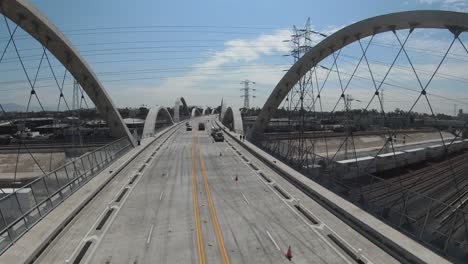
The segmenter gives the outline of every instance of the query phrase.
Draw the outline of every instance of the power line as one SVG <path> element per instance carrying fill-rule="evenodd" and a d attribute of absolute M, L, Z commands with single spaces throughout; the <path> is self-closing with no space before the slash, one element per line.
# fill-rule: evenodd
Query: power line
<path fill-rule="evenodd" d="M 233 29 L 239 29 L 272 30 L 278 30 L 283 28 L 268 27 L 248 26 L 224 26 L 202 25 L 140 25 L 138 26 L 131 26 L 109 27 L 94 28 L 78 29 L 64 29 L 64 32 L 88 31 L 107 30 L 123 29 L 156 28 L 211 28 L 222 29 L 226 28 Z"/>
<path fill-rule="evenodd" d="M 102 49 L 81 50 L 80 53 L 90 52 L 113 51 L 135 50 L 154 49 L 163 49 L 184 48 L 204 48 L 206 49 L 221 48 L 225 49 L 227 47 L 229 48 L 231 46 L 220 45 L 216 46 L 212 45 L 168 45 L 166 46 L 155 46 L 133 47 L 110 48 Z M 264 47 L 276 48 L 280 46 L 276 45 L 253 45 L 245 44 L 247 45 L 242 45 L 242 47 L 254 48 L 266 48 Z M 19 51 L 24 51 L 41 50 L 42 52 L 42 48 L 29 48 L 27 49 L 19 49 Z M 6 53 L 6 54 L 13 53 L 12 51 Z M 92 44 L 95 45 L 99 45 L 97 44 Z M 78 45 L 76 46 L 80 46 L 82 45 Z"/>
<path fill-rule="evenodd" d="M 119 52 L 109 53 L 87 54 L 81 54 L 87 56 L 92 56 L 115 55 L 119 55 L 140 54 L 149 54 L 156 53 L 160 54 L 161 53 L 165 54 L 170 53 L 199 53 L 204 50 L 197 50 L 185 51 L 173 50 L 167 51 L 162 51 L 140 52 Z M 199 57 L 200 59 L 217 57 L 234 58 L 252 58 L 252 56 L 235 55 L 217 54 L 213 54 L 217 51 L 211 50 L 205 50 L 206 52 L 210 52 L 214 53 L 210 56 Z M 29 58 L 22 61 L 36 61 L 41 56 L 31 55 L 23 57 Z M 15 63 L 18 61 L 14 58 L 10 58 L 8 59 L 4 59 L 3 64 L 8 64 Z M 277 56 L 277 54 L 262 54 L 263 57 L 272 57 Z M 157 58 L 163 60 L 170 60 L 175 58 L 167 57 L 169 58 Z M 191 58 L 189 57 L 184 57 L 183 59 Z"/>
<path fill-rule="evenodd" d="M 144 34 L 153 33 L 168 33 L 172 34 L 177 33 L 177 34 L 184 33 L 194 33 L 198 34 L 202 33 L 207 34 L 215 34 L 238 35 L 258 35 L 266 33 L 264 32 L 247 32 L 227 31 L 205 30 L 126 30 L 122 30 L 120 31 L 108 31 L 88 32 L 84 32 L 68 33 L 64 35 L 69 36 L 74 36 L 97 35 L 110 35 L 131 34 L 135 34 L 146 33 Z M 18 37 L 15 37 L 15 39 L 28 39 L 29 37 L 28 35 L 18 34 Z M 8 40 L 4 38 L 0 38 L 0 40 Z"/>
<path fill-rule="evenodd" d="M 250 68 L 256 70 L 261 70 L 265 68 L 270 71 L 272 66 L 285 66 L 288 64 L 241 64 L 239 65 L 224 65 L 215 67 L 197 66 L 178 67 L 170 68 L 154 68 L 133 70 L 113 71 L 99 72 L 95 73 L 99 76 L 107 76 L 129 74 L 140 74 L 144 73 L 165 72 L 180 72 L 198 70 L 196 69 L 205 70 L 233 69 Z M 26 81 L 22 79 L 23 80 L 16 80 L 6 81 L 0 82 L 0 85 L 22 83 Z M 50 80 L 54 79 L 51 77 L 42 77 L 37 79 L 39 81 Z M 276 71 L 273 72 L 281 72 L 281 68 Z M 67 80 L 73 79 L 70 75 Z"/>
<path fill-rule="evenodd" d="M 183 75 L 161 76 L 157 77 L 153 76 L 152 77 L 130 78 L 124 78 L 105 80 L 107 79 L 100 79 L 100 81 L 104 83 L 111 82 L 133 81 L 144 80 L 161 80 L 175 78 L 182 78 L 197 77 L 201 75 Z M 248 74 L 254 72 L 251 70 L 247 71 L 230 72 L 222 73 L 223 76 L 232 75 L 243 75 Z M 20 88 L 19 86 L 14 88 L 0 89 L 0 92 L 5 91 L 12 91 L 17 90 L 26 89 L 27 87 Z M 272 71 L 270 69 L 261 70 L 262 73 L 269 73 L 267 72 L 276 73 L 280 73 L 282 70 Z M 203 76 L 220 76 L 220 73 L 214 73 L 212 74 L 203 74 Z M 43 85 L 39 86 L 34 87 L 36 88 L 44 88 L 51 87 L 48 85 Z M 53 80 L 53 78 L 42 78 L 41 81 Z M 24 80 L 17 83 L 26 83 Z M 72 80 L 69 76 L 67 80 Z"/>

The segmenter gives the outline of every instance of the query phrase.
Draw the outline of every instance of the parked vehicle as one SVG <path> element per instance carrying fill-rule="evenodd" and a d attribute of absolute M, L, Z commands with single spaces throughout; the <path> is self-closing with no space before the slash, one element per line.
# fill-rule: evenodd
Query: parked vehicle
<path fill-rule="evenodd" d="M 189 125 L 187 126 L 186 127 L 186 131 L 192 131 L 192 127 Z"/>

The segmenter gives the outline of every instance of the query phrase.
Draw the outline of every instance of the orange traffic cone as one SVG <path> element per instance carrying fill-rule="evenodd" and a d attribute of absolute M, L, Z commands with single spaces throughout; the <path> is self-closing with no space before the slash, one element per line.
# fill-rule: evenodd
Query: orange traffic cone
<path fill-rule="evenodd" d="M 287 251 L 285 255 L 286 259 L 287 258 L 290 262 L 292 258 L 291 246 L 289 246 Z"/>

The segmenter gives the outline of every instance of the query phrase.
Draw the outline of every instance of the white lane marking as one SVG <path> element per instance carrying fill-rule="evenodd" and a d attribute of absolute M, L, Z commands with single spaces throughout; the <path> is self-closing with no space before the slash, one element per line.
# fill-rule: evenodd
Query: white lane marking
<path fill-rule="evenodd" d="M 306 220 L 304 216 L 303 216 L 296 210 L 292 207 L 290 203 L 296 199 L 290 194 L 291 199 L 287 200 L 283 199 L 281 195 L 277 192 L 275 192 L 273 186 L 264 181 L 263 181 L 259 179 L 262 183 L 266 185 L 287 207 L 302 221 L 318 236 L 338 255 L 344 260 L 348 263 L 352 263 L 336 248 L 338 247 L 333 246 L 330 241 L 329 241 L 318 231 L 316 226 L 312 225 Z M 255 175 L 259 177 L 261 177 L 262 176 L 258 175 L 256 171 L 252 170 L 253 175 Z M 248 163 L 241 159 L 241 163 L 242 162 L 248 167 L 249 167 Z M 333 231 L 333 230 L 326 225 L 324 224 L 327 228 Z M 282 185 L 276 184 L 280 187 Z M 269 239 L 272 239 L 271 235 Z M 346 243 L 348 242 L 344 240 Z"/>
<path fill-rule="evenodd" d="M 164 192 L 161 192 L 159 199 L 161 202 L 162 198 L 163 200 Z"/>
<path fill-rule="evenodd" d="M 244 194 L 245 193 L 241 193 L 243 197 L 243 198 L 247 204 L 248 206 L 250 204 L 248 200 Z"/>
<path fill-rule="evenodd" d="M 280 247 L 278 245 L 271 235 L 269 231 L 267 229 L 266 232 L 268 236 L 273 243 L 279 252 L 280 251 L 281 251 Z"/>
<path fill-rule="evenodd" d="M 147 239 L 146 244 L 148 245 L 151 241 L 152 234 L 154 226 L 155 225 L 151 225 L 151 226 Z"/>
<path fill-rule="evenodd" d="M 79 244 L 73 251 L 69 258 L 64 261 L 70 261 L 75 257 L 84 242 L 91 238 L 96 241 L 87 258 L 88 260 L 92 256 L 102 240 L 102 238 L 107 232 L 119 212 L 121 207 L 115 205 L 111 206 L 112 202 L 107 205 L 106 209 L 98 217 L 92 226 L 92 227 L 86 234 Z M 90 235 L 94 232 L 98 222 L 102 219 L 103 215 L 107 212 L 107 210 L 112 208 L 116 209 L 115 210 L 115 214 L 114 212 L 111 217 L 108 221 L 111 224 L 107 224 L 99 236 L 95 235 Z M 122 204 L 124 204 L 137 184 L 144 177 L 139 177 L 133 182 L 133 186 L 129 187 L 128 195 L 124 197 L 121 201 Z M 115 201 L 119 193 L 121 193 L 123 189 L 127 187 L 128 182 L 124 182 L 124 184 L 119 190 L 115 196 L 111 201 Z M 140 172 L 136 169 L 132 176 L 129 178 L 132 179 L 136 175 L 142 175 L 146 172 L 147 168 L 145 170 Z M 158 140 L 154 140 L 150 144 L 155 144 Z M 160 148 L 164 142 L 158 145 L 158 148 Z M 169 135 L 168 138 L 172 136 L 173 135 Z M 137 156 L 143 153 L 138 154 Z"/>

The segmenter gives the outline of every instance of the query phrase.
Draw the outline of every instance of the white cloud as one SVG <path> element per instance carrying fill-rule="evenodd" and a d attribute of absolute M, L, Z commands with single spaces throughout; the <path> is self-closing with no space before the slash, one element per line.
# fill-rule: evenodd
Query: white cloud
<path fill-rule="evenodd" d="M 438 5 L 443 9 L 459 11 L 467 11 L 468 9 L 468 1 L 464 0 L 419 0 L 419 3 L 423 4 L 432 5 Z"/>
<path fill-rule="evenodd" d="M 256 82 L 255 89 L 257 98 L 253 100 L 253 105 L 261 107 L 275 86 L 284 74 L 283 70 L 288 69 L 290 60 L 283 59 L 280 64 L 273 64 L 269 61 L 268 56 L 276 61 L 281 60 L 282 56 L 289 53 L 291 49 L 290 43 L 283 41 L 291 38 L 291 31 L 287 29 L 282 29 L 269 34 L 263 34 L 253 39 L 234 39 L 225 42 L 222 50 L 209 52 L 209 59 L 202 63 L 192 65 L 193 70 L 181 76 L 165 78 L 159 85 L 148 87 L 143 86 L 133 87 L 129 95 L 126 91 L 112 92 L 113 98 L 118 98 L 123 101 L 116 100 L 118 104 L 122 103 L 127 104 L 133 94 L 145 94 L 145 98 L 139 98 L 138 104 L 154 102 L 164 105 L 171 105 L 178 96 L 186 96 L 187 103 L 197 105 L 218 104 L 223 96 L 230 105 L 241 106 L 242 101 L 240 97 L 240 80 L 249 79 Z M 324 34 L 331 34 L 340 28 L 335 26 L 329 26 L 324 30 Z M 246 64 L 259 64 L 263 63 L 268 64 L 263 67 L 242 67 Z M 314 45 L 324 38 L 313 34 L 312 39 Z"/>
<path fill-rule="evenodd" d="M 156 86 L 146 87 L 142 86 L 133 88 L 131 92 L 135 94 L 144 94 L 145 98 L 139 98 L 138 103 L 143 102 L 147 104 L 151 102 L 157 102 L 162 105 L 171 106 L 177 96 L 185 96 L 189 104 L 198 105 L 217 105 L 223 97 L 230 105 L 241 107 L 242 101 L 239 82 L 244 79 L 249 79 L 258 82 L 255 86 L 257 98 L 251 101 L 251 105 L 261 107 L 283 75 L 288 66 L 283 64 L 273 64 L 265 59 L 268 55 L 276 56 L 276 61 L 290 50 L 289 44 L 282 41 L 289 38 L 290 30 L 280 30 L 270 34 L 265 34 L 253 39 L 236 39 L 225 42 L 223 50 L 211 52 L 208 61 L 193 65 L 194 69 L 181 76 L 167 78 Z M 407 46 L 409 54 L 424 85 L 436 67 L 438 62 L 450 43 L 450 37 L 445 38 L 424 33 L 413 35 Z M 398 87 L 386 86 L 387 103 L 386 110 L 392 110 L 397 107 L 404 109 L 409 108 L 417 96 L 420 89 L 419 85 L 404 55 L 402 54 L 387 79 L 388 83 L 415 90 L 416 92 L 409 91 Z M 460 57 L 467 54 L 457 42 L 452 48 L 451 55 L 439 70 L 440 74 L 447 74 L 457 79 L 463 78 L 465 69 L 468 65 L 467 61 L 448 60 L 453 57 Z M 437 75 L 427 91 L 451 98 L 461 97 L 461 89 L 450 87 L 463 84 L 448 80 L 443 76 Z M 331 110 L 341 93 L 337 73 L 332 73 L 325 88 L 323 97 L 324 110 Z M 369 100 L 374 91 L 372 81 L 356 77 L 350 84 L 348 92 L 355 97 L 364 101 Z M 339 63 L 343 84 L 347 83 L 357 61 L 348 59 Z M 369 56 L 371 65 L 376 81 L 380 81 L 389 67 L 391 59 L 383 64 L 374 63 Z M 432 96 L 437 112 L 451 113 L 453 109 L 453 101 L 442 101 Z M 378 41 L 389 44 L 394 51 L 385 49 L 389 56 L 399 49 L 398 45 L 391 45 L 395 40 L 393 36 L 382 37 Z M 370 80 L 370 76 L 364 61 L 356 73 Z M 113 98 L 122 98 L 126 105 L 131 96 L 122 91 L 118 94 L 113 94 Z M 416 106 L 416 111 L 428 111 L 424 101 Z M 320 83 L 325 77 L 326 71 L 322 69 L 318 70 Z M 357 58 L 362 54 L 358 51 L 351 49 L 343 52 L 349 52 Z M 432 61 L 426 53 L 419 53 L 426 50 L 433 56 Z M 365 107 L 365 103 L 359 104 L 355 103 L 355 107 Z M 373 105 L 369 108 L 378 108 L 378 105 Z M 322 64 L 328 67 L 327 61 Z M 254 67 L 241 66 L 247 64 Z"/>
<path fill-rule="evenodd" d="M 252 70 L 251 73 L 236 75 L 236 72 L 246 72 L 249 68 L 229 69 L 223 68 L 223 66 L 236 65 L 250 63 L 261 60 L 264 56 L 278 54 L 278 57 L 289 52 L 290 48 L 288 43 L 282 41 L 290 38 L 291 32 L 285 29 L 276 31 L 271 34 L 263 34 L 254 39 L 249 40 L 243 39 L 234 39 L 225 42 L 223 50 L 210 52 L 208 60 L 191 66 L 195 69 L 182 76 L 164 79 L 157 87 L 141 87 L 132 89 L 133 94 L 136 90 L 140 94 L 146 93 L 146 100 L 158 98 L 157 102 L 170 105 L 178 96 L 185 96 L 189 104 L 218 104 L 222 96 L 229 96 L 235 94 L 239 96 L 240 80 L 247 78 L 254 80 L 263 86 L 266 84 L 271 85 L 279 80 L 281 71 L 278 67 L 270 67 L 267 72 L 259 70 Z M 232 100 L 232 103 L 237 103 L 240 99 Z M 235 92 L 230 94 L 229 90 Z M 216 84 L 217 88 L 213 88 Z"/>

